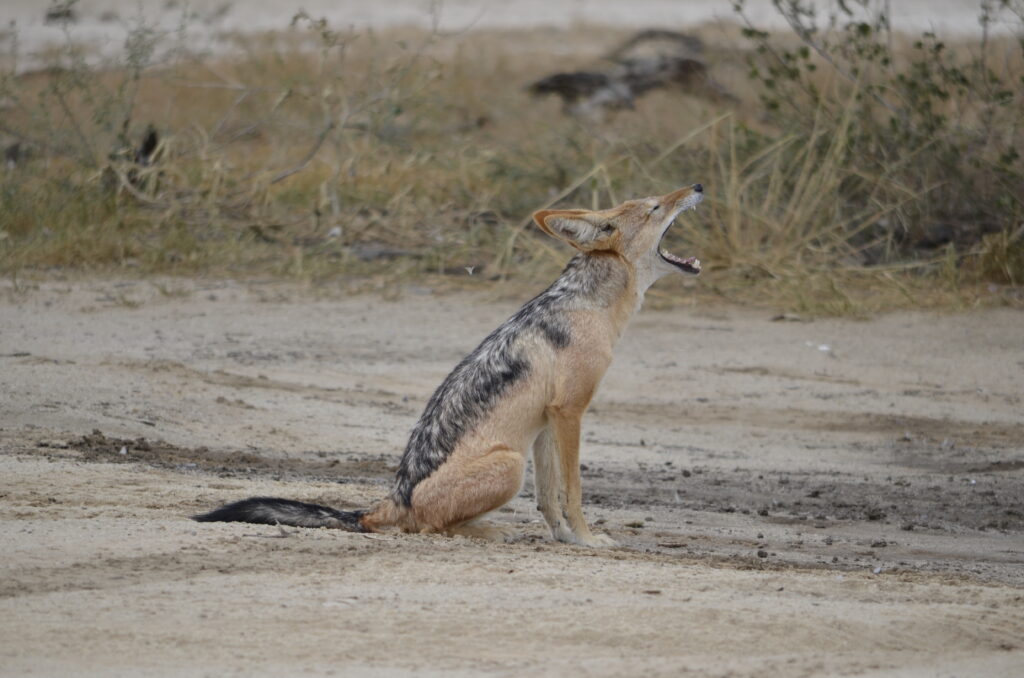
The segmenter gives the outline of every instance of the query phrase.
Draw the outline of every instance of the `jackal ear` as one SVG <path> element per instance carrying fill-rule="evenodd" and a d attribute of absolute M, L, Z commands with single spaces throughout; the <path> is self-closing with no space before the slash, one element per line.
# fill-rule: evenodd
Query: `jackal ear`
<path fill-rule="evenodd" d="M 593 213 L 585 210 L 544 210 L 536 212 L 533 216 L 535 223 L 543 230 L 550 235 L 566 242 L 582 251 L 587 251 L 606 248 L 610 243 L 617 230 L 612 224 L 596 225 L 593 221 Z"/>

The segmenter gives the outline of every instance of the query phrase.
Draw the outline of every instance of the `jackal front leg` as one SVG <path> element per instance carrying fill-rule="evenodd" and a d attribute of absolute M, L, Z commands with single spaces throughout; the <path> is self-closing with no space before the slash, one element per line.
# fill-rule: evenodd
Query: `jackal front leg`
<path fill-rule="evenodd" d="M 607 535 L 592 533 L 582 512 L 582 495 L 579 462 L 579 448 L 581 424 L 581 414 L 556 410 L 551 412 L 549 429 L 542 433 L 538 441 L 542 441 L 544 435 L 551 435 L 557 463 L 551 465 L 557 470 L 557 502 L 559 514 L 555 523 L 548 517 L 548 512 L 541 508 L 552 529 L 554 538 L 559 541 L 594 547 L 613 546 L 617 543 Z M 545 481 L 551 481 L 551 473 L 548 469 Z M 538 485 L 538 499 L 543 495 Z M 568 534 L 563 528 L 568 523 Z"/>
<path fill-rule="evenodd" d="M 541 431 L 534 444 L 534 460 L 535 492 L 538 510 L 543 514 L 555 540 L 572 543 L 572 534 L 564 509 L 564 493 L 560 493 L 561 486 L 557 444 L 551 426 Z"/>

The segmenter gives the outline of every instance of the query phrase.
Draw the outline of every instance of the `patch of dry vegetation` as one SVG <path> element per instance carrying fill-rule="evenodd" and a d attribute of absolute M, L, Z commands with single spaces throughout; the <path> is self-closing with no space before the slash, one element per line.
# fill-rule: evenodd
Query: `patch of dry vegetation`
<path fill-rule="evenodd" d="M 1024 122 L 1024 41 L 1004 35 L 951 44 L 891 35 L 877 13 L 838 14 L 830 30 L 811 30 L 808 17 L 792 14 L 792 34 L 769 35 L 749 26 L 703 28 L 710 69 L 739 99 L 718 104 L 668 91 L 649 95 L 635 109 L 597 121 L 562 116 L 556 102 L 530 99 L 523 87 L 552 69 L 580 65 L 624 37 L 609 29 L 582 29 L 570 36 L 544 31 L 442 35 L 411 31 L 347 34 L 304 15 L 279 34 L 238 38 L 238 57 L 212 59 L 161 49 L 174 40 L 140 24 L 130 30 L 122 63 L 94 68 L 71 40 L 48 69 L 16 73 L 16 54 L 10 54 L 2 84 L 0 132 L 8 163 L 0 178 L 0 268 L 7 274 L 77 270 L 194 275 L 275 275 L 313 281 L 335 279 L 361 286 L 432 276 L 457 283 L 489 279 L 537 282 L 553 275 L 569 254 L 529 226 L 530 212 L 553 204 L 600 207 L 700 180 L 707 188 L 705 205 L 670 232 L 672 250 L 698 255 L 707 265 L 695 287 L 733 299 L 777 304 L 813 313 L 854 313 L 895 306 L 944 306 L 996 301 L 1018 303 L 1024 275 Z M 683 280 L 656 289 L 655 302 L 683 300 Z M 138 149 L 150 126 L 160 141 L 149 156 Z"/>

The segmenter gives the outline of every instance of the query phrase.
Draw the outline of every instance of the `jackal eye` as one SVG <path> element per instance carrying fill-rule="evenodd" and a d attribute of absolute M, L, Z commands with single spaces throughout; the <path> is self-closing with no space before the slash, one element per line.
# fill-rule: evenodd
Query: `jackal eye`
<path fill-rule="evenodd" d="M 649 210 L 649 214 L 653 214 L 655 212 L 659 209 L 660 209 L 660 205 L 655 205 Z"/>
<path fill-rule="evenodd" d="M 601 227 L 601 231 L 604 233 L 611 233 L 616 228 L 610 223 L 606 223 Z"/>

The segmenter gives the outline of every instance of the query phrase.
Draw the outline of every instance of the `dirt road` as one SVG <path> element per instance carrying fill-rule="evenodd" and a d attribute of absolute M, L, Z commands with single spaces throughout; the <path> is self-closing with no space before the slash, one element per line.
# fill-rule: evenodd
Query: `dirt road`
<path fill-rule="evenodd" d="M 618 549 L 593 551 L 550 543 L 531 499 L 531 484 L 495 519 L 516 525 L 522 535 L 509 545 L 430 536 L 376 535 L 191 522 L 186 517 L 223 501 L 262 493 L 348 506 L 364 505 L 384 493 L 407 433 L 432 389 L 456 361 L 518 305 L 470 294 L 442 296 L 412 288 L 397 303 L 270 284 L 90 281 L 0 290 L 0 675 L 349 675 L 826 676 L 1021 676 L 1024 667 L 1024 315 L 1010 310 L 943 316 L 904 313 L 871 320 L 771 321 L 771 312 L 702 309 L 642 312 L 630 328 L 585 424 L 584 483 L 587 516 L 621 543 Z"/>

